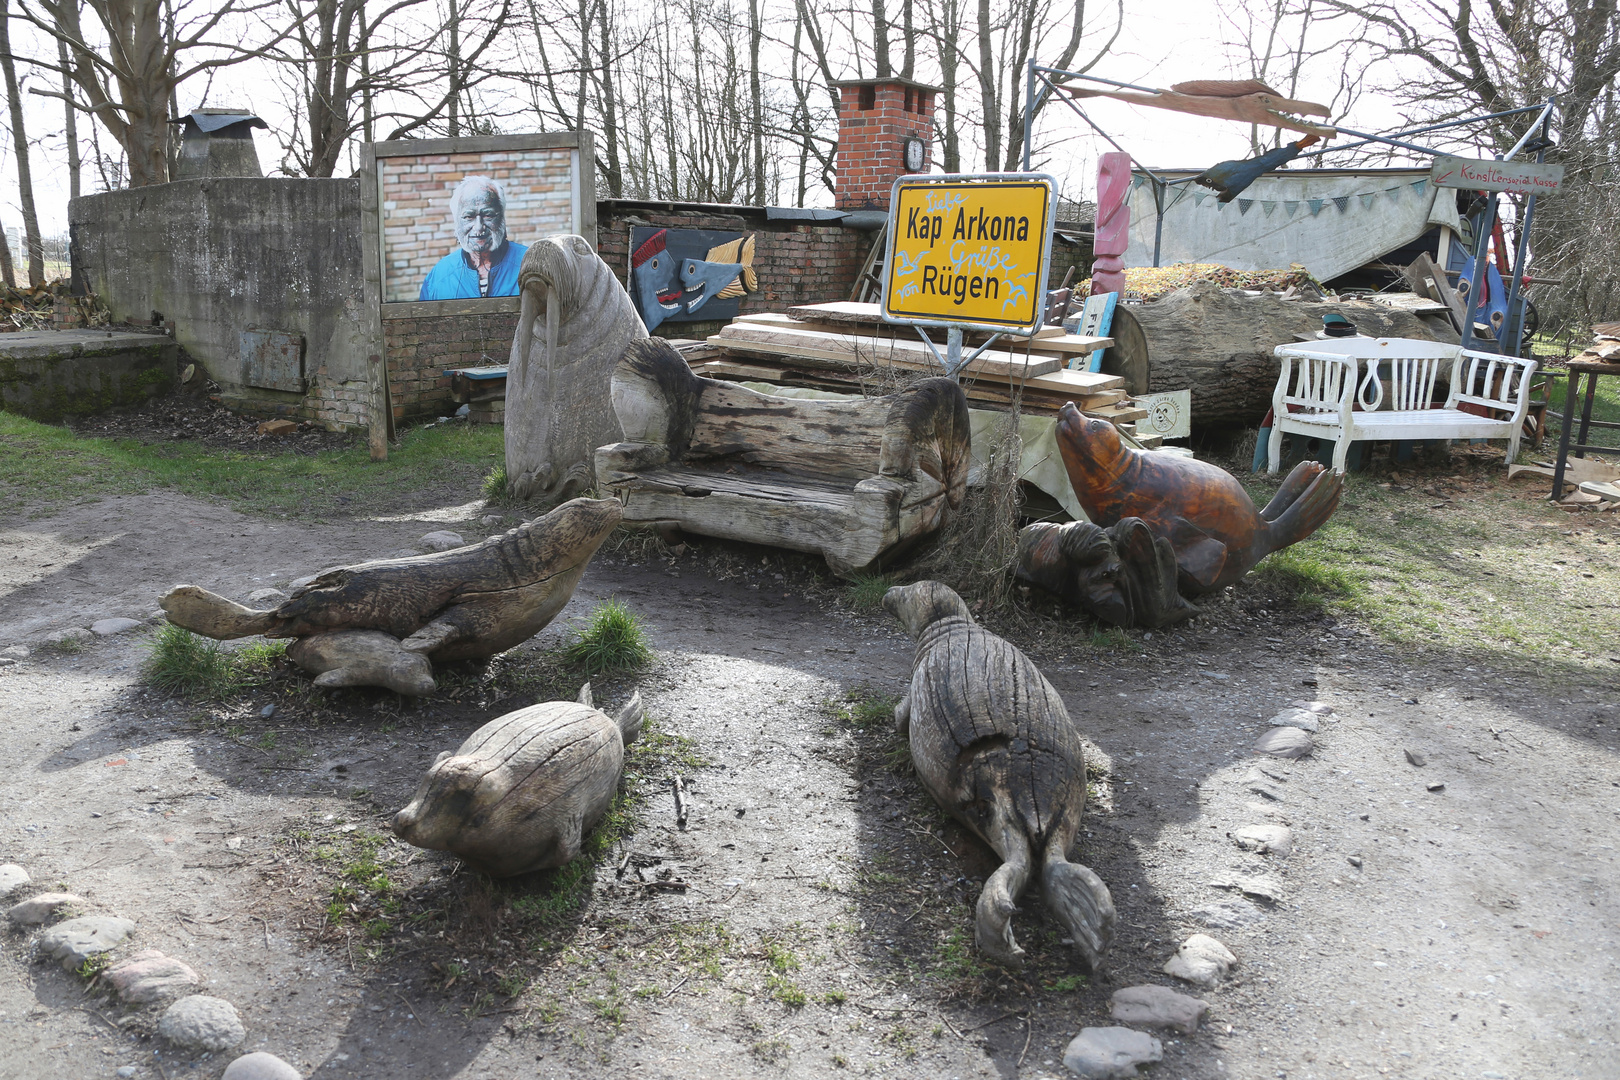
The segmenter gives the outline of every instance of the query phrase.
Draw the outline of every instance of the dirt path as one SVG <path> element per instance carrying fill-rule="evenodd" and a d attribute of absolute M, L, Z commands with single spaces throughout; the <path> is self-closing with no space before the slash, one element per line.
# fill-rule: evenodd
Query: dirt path
<path fill-rule="evenodd" d="M 182 957 L 243 1014 L 248 1041 L 319 1077 L 465 1077 L 1060 1077 L 1063 1046 L 1084 1026 L 1106 1026 L 1112 990 L 1150 981 L 1190 932 L 1214 934 L 1242 959 L 1231 980 L 1202 994 L 1215 1010 L 1196 1036 L 1165 1033 L 1159 1077 L 1616 1077 L 1616 838 L 1620 796 L 1615 683 L 1560 686 L 1459 658 L 1403 655 L 1344 625 L 1268 614 L 1242 588 L 1182 631 L 1105 653 L 1031 630 L 1020 641 L 1059 689 L 1092 748 L 1099 780 L 1077 856 L 1110 884 L 1121 919 L 1107 975 L 1086 982 L 1031 895 L 1013 925 L 1032 962 L 1019 975 L 984 969 L 971 950 L 970 908 L 994 858 L 933 809 L 877 715 L 909 676 L 910 642 L 883 618 L 850 613 L 795 564 L 696 546 L 674 563 L 598 559 L 564 618 L 616 594 L 646 620 L 659 660 L 639 684 L 673 766 L 626 779 L 644 798 L 633 834 L 610 854 L 579 910 L 546 915 L 551 878 L 492 887 L 443 858 L 380 838 L 367 852 L 402 885 L 380 901 L 333 890 L 433 758 L 487 719 L 532 700 L 468 681 L 419 709 L 367 690 L 333 699 L 252 697 L 223 712 L 171 700 L 139 686 L 139 630 L 65 654 L 37 647 L 45 633 L 111 616 L 147 617 L 168 585 L 186 580 L 235 597 L 330 565 L 396 550 L 442 522 L 266 523 L 172 494 L 102 501 L 0 533 L 0 643 L 34 650 L 0 671 L 0 738 L 13 755 L 0 781 L 0 859 L 138 924 L 129 945 Z M 0 937 L 0 1078 L 217 1076 L 232 1054 L 197 1059 L 149 1036 L 150 1013 L 119 1029 L 123 1011 L 59 968 L 31 961 L 32 934 Z M 1307 696 L 1335 706 L 1310 758 L 1290 763 L 1248 753 L 1273 712 Z M 1243 853 L 1229 836 L 1246 825 L 1290 826 L 1296 849 L 1288 858 Z M 689 828 L 675 828 L 666 772 L 685 771 L 696 784 Z M 1270 905 L 1209 883 L 1264 876 L 1279 895 Z M 623 679 L 600 688 L 613 701 L 629 691 Z"/>

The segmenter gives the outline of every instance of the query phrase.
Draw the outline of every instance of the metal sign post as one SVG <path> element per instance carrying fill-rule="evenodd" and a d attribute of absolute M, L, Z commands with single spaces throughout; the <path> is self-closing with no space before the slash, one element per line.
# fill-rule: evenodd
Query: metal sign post
<path fill-rule="evenodd" d="M 896 181 L 891 195 L 882 292 L 882 313 L 886 322 L 913 327 L 952 380 L 1003 334 L 1033 335 L 1043 323 L 1055 210 L 1055 180 L 1048 175 L 1031 173 L 904 175 Z M 962 354 L 964 329 L 987 331 L 992 336 L 965 358 Z M 929 327 L 946 329 L 946 355 L 942 358 L 925 330 Z"/>

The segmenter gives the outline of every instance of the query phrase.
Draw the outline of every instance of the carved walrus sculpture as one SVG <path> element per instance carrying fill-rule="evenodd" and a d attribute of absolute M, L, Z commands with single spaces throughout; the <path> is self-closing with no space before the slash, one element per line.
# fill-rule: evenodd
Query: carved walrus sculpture
<path fill-rule="evenodd" d="M 1048 909 L 1063 923 L 1087 966 L 1096 970 L 1112 939 L 1115 912 L 1108 888 L 1089 868 L 1066 859 L 1078 829 L 1087 793 L 1082 744 L 1058 694 L 1023 652 L 977 625 L 959 595 L 936 580 L 889 588 L 882 603 L 918 642 L 910 687 L 895 711 L 898 730 L 909 737 L 913 763 L 921 783 L 945 810 L 985 840 L 1004 861 L 983 887 L 976 909 L 976 944 L 992 961 L 1017 967 L 1025 954 L 1011 935 L 1010 916 L 1032 873 L 1032 858 L 1039 857 L 1042 894 Z"/>
<path fill-rule="evenodd" d="M 391 825 L 398 836 L 417 847 L 449 851 L 489 876 L 504 877 L 565 865 L 579 854 L 584 836 L 601 820 L 614 795 L 623 766 L 625 746 L 639 735 L 644 716 L 638 692 L 612 719 L 593 707 L 589 682 L 581 689 L 578 702 L 546 702 L 504 715 L 476 730 L 453 754 L 441 753 L 420 783 L 409 804 L 396 814 Z"/>
<path fill-rule="evenodd" d="M 301 638 L 287 651 L 290 658 L 317 675 L 316 686 L 382 685 L 406 694 L 425 695 L 435 689 L 428 662 L 487 657 L 523 642 L 545 627 L 567 602 L 595 551 L 621 520 L 622 506 L 617 500 L 575 499 L 536 519 L 477 544 L 428 555 L 375 561 L 327 571 L 271 611 L 253 610 L 192 585 L 175 586 L 160 602 L 171 623 L 208 637 L 226 639 L 255 635 Z"/>
<path fill-rule="evenodd" d="M 1327 521 L 1338 505 L 1344 479 L 1314 461 L 1296 465 L 1267 506 L 1259 512 L 1237 479 L 1217 466 L 1188 457 L 1126 448 L 1111 422 L 1083 416 L 1070 402 L 1060 409 L 1056 435 L 1068 475 L 1079 502 L 1094 524 L 1107 528 L 1130 516 L 1142 519 L 1155 534 L 1169 540 L 1175 551 L 1180 591 L 1192 597 L 1236 582 L 1264 556 L 1306 538 Z"/>
<path fill-rule="evenodd" d="M 1150 527 L 1139 518 L 1128 517 L 1106 529 L 1082 520 L 1065 524 L 1033 523 L 1020 531 L 1015 568 L 1015 578 L 1037 586 L 1113 625 L 1159 627 L 1173 624 L 1198 613 L 1199 609 L 1181 597 L 1177 589 L 1178 570 L 1175 550 L 1167 539 L 1154 536 Z"/>
<path fill-rule="evenodd" d="M 595 448 L 620 441 L 621 429 L 611 401 L 611 374 L 628 344 L 649 336 L 628 295 L 587 239 L 572 234 L 541 238 L 527 249 L 519 273 L 521 306 L 508 364 L 505 406 L 505 464 L 508 489 L 514 497 L 543 504 L 560 502 L 592 485 Z"/>

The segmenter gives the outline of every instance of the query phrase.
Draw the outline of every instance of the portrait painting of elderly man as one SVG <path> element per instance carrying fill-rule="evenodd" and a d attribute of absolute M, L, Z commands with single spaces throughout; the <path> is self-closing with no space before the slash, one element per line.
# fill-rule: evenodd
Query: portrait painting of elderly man
<path fill-rule="evenodd" d="M 446 300 L 519 295 L 518 273 L 527 246 L 508 239 L 506 224 L 506 192 L 501 182 L 486 176 L 467 175 L 455 186 L 448 204 L 458 247 L 435 264 L 422 282 L 419 300 Z"/>

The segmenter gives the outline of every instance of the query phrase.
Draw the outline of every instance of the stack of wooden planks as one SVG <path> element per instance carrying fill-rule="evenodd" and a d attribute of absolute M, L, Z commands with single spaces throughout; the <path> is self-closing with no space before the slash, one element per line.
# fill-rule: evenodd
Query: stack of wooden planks
<path fill-rule="evenodd" d="M 698 375 L 729 380 L 753 380 L 850 392 L 883 385 L 884 380 L 943 373 L 938 359 L 912 328 L 884 324 L 877 304 L 839 302 L 795 307 L 785 312 L 742 315 L 706 341 L 706 348 L 682 350 Z M 1106 418 L 1122 426 L 1147 415 L 1128 401 L 1122 377 L 1069 369 L 1069 362 L 1078 357 L 1082 368 L 1092 351 L 1111 345 L 1110 339 L 1067 334 L 1057 327 L 1040 331 L 1035 339 L 1003 337 L 962 370 L 960 381 L 972 407 L 1005 409 L 1018 397 L 1022 411 L 1053 416 L 1069 400 L 1087 414 Z M 986 337 L 969 334 L 969 351 Z"/>

